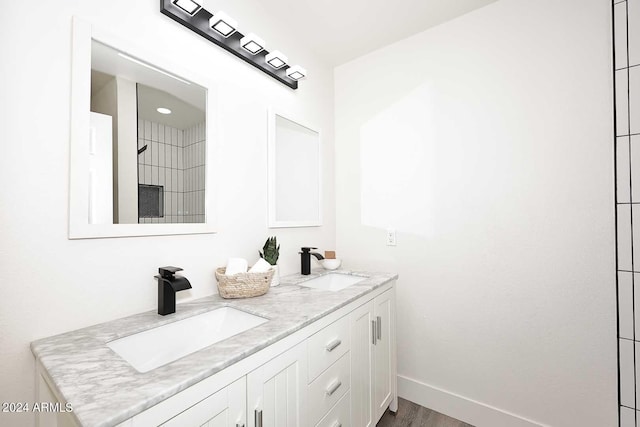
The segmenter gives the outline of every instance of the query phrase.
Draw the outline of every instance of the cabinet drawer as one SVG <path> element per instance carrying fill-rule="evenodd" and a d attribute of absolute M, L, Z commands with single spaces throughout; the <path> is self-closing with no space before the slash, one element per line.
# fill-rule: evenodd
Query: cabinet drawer
<path fill-rule="evenodd" d="M 315 425 L 331 409 L 350 388 L 350 353 L 348 352 L 332 365 L 308 386 L 309 416 L 309 425 Z"/>
<path fill-rule="evenodd" d="M 351 427 L 350 412 L 350 391 L 348 391 L 330 411 L 315 427 Z"/>
<path fill-rule="evenodd" d="M 326 369 L 346 353 L 350 348 L 349 316 L 344 317 L 329 325 L 310 337 L 307 341 L 308 349 L 308 381 L 311 382 Z"/>

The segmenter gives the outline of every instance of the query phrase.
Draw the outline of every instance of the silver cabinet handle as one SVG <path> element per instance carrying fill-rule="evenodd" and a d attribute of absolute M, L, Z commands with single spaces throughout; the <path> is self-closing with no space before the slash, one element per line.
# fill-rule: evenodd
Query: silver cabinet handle
<path fill-rule="evenodd" d="M 332 427 L 342 427 L 342 424 L 338 421 L 336 421 L 333 425 Z"/>
<path fill-rule="evenodd" d="M 333 395 L 340 387 L 342 383 L 340 383 L 342 382 L 338 380 L 332 384 L 326 391 L 326 394 L 329 396 Z"/>
<path fill-rule="evenodd" d="M 372 344 L 376 345 L 376 332 L 377 328 L 376 325 L 376 321 L 374 320 L 371 321 L 372 325 Z"/>
<path fill-rule="evenodd" d="M 377 326 L 377 339 L 380 340 L 382 339 L 382 320 L 380 316 L 377 316 L 377 322 L 376 320 Z"/>
<path fill-rule="evenodd" d="M 337 339 L 335 339 L 335 340 L 327 344 L 327 345 L 325 348 L 327 352 L 331 352 L 336 348 L 341 345 L 341 340 Z"/>
<path fill-rule="evenodd" d="M 262 410 L 257 410 L 256 408 L 254 415 L 255 423 L 255 427 L 263 427 L 263 414 Z"/>

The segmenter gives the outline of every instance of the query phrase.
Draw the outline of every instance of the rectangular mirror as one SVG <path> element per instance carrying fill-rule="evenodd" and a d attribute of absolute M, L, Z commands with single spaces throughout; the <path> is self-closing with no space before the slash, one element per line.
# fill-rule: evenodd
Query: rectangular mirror
<path fill-rule="evenodd" d="M 91 50 L 91 137 L 95 139 L 88 159 L 90 175 L 89 197 L 91 205 L 89 219 L 90 224 L 183 223 L 204 223 L 206 128 L 206 88 L 156 69 L 152 66 L 92 39 Z"/>
<path fill-rule="evenodd" d="M 70 174 L 70 238 L 82 238 L 205 233 L 213 233 L 212 150 L 215 106 L 213 85 L 203 78 L 127 41 L 121 40 L 96 28 L 87 22 L 75 18 L 72 74 L 72 128 Z"/>
<path fill-rule="evenodd" d="M 269 109 L 268 186 L 269 209 L 268 216 L 269 228 L 322 226 L 321 179 L 321 142 L 320 133 L 316 127 L 305 123 L 289 114 L 285 114 Z"/>

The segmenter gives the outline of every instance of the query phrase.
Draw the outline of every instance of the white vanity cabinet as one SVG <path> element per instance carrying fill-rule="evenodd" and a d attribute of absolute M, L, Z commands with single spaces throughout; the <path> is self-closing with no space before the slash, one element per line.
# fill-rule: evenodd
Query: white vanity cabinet
<path fill-rule="evenodd" d="M 353 426 L 366 427 L 373 427 L 375 424 L 373 411 L 374 401 L 373 395 L 374 375 L 374 335 L 376 331 L 374 319 L 374 304 L 372 300 L 352 311 L 350 316 L 351 338 L 352 345 L 351 356 L 352 387 L 351 394 L 351 418 Z"/>
<path fill-rule="evenodd" d="M 355 310 L 351 314 L 351 332 L 352 348 L 351 352 L 352 388 L 351 394 L 352 404 L 352 425 L 360 427 L 374 427 L 389 406 L 393 411 L 397 411 L 396 375 L 395 360 L 395 296 L 393 287 Z"/>
<path fill-rule="evenodd" d="M 373 427 L 380 420 L 387 408 L 397 411 L 395 333 L 395 291 L 393 287 L 365 302 L 340 319 L 325 327 L 307 340 L 309 367 L 309 386 L 308 390 L 309 418 L 308 426 L 325 427 L 341 426 L 346 427 Z"/>
<path fill-rule="evenodd" d="M 307 406 L 306 397 L 307 360 L 306 343 L 303 342 L 281 354 L 248 374 L 247 377 L 248 427 L 293 427 L 306 425 Z"/>
<path fill-rule="evenodd" d="M 396 394 L 396 384 L 395 323 L 395 298 L 394 289 L 390 289 L 377 297 L 373 300 L 376 330 L 374 344 L 373 358 L 374 372 L 374 389 L 373 396 L 375 421 L 377 422 L 391 404 Z M 397 401 L 391 409 L 395 412 L 397 409 Z"/>

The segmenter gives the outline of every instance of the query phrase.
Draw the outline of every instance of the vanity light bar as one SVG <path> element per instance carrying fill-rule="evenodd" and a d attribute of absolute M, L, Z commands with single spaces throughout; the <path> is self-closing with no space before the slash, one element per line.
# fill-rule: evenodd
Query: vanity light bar
<path fill-rule="evenodd" d="M 292 79 L 297 81 L 302 79 L 306 77 L 307 73 L 306 69 L 305 69 L 298 65 L 296 65 L 291 67 L 286 70 L 286 75 Z"/>
<path fill-rule="evenodd" d="M 173 4 L 183 11 L 192 16 L 196 14 L 202 7 L 201 4 L 193 0 L 173 0 Z"/>
<path fill-rule="evenodd" d="M 249 33 L 248 35 L 243 37 L 240 43 L 241 47 L 253 55 L 255 55 L 264 50 L 266 45 L 263 39 L 262 39 L 253 33 Z"/>
<path fill-rule="evenodd" d="M 279 69 L 286 65 L 288 61 L 287 57 L 279 51 L 276 50 L 266 55 L 265 59 L 268 64 L 275 69 Z"/>
<path fill-rule="evenodd" d="M 237 22 L 227 14 L 221 11 L 213 14 L 201 6 L 202 0 L 160 0 L 160 12 L 215 44 L 262 71 L 283 84 L 295 90 L 298 86 L 298 80 L 303 79 L 307 75 L 306 70 L 299 66 L 293 67 L 288 66 L 288 57 L 276 50 L 271 53 L 265 50 L 266 44 L 264 40 L 252 33 L 245 35 L 238 31 Z"/>
<path fill-rule="evenodd" d="M 225 12 L 219 11 L 210 18 L 209 23 L 210 27 L 222 36 L 226 38 L 232 35 L 237 29 L 238 24 L 236 20 L 227 15 Z"/>

